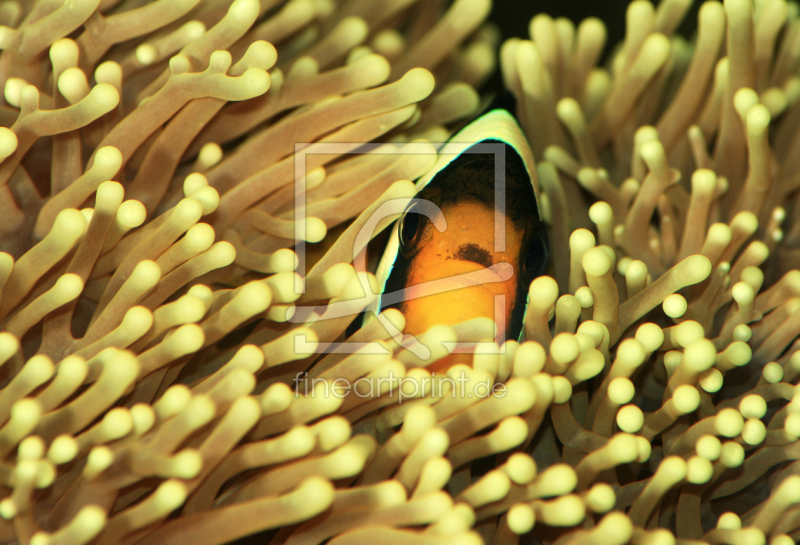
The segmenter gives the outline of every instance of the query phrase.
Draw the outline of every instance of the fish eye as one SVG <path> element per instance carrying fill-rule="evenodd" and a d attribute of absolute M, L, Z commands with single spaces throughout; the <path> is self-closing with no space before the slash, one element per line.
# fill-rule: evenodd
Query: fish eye
<path fill-rule="evenodd" d="M 534 237 L 529 246 L 523 262 L 525 272 L 532 278 L 540 275 L 544 272 L 547 262 L 548 253 L 546 243 L 542 235 L 540 234 Z"/>
<path fill-rule="evenodd" d="M 401 247 L 406 250 L 411 249 L 417 241 L 420 234 L 421 228 L 420 214 L 416 211 L 417 203 L 413 203 L 404 213 L 400 221 L 399 231 Z"/>

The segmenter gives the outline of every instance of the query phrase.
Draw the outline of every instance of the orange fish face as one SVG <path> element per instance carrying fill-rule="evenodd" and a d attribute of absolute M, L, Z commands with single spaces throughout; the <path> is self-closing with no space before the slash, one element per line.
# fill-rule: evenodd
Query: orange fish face
<path fill-rule="evenodd" d="M 494 209 L 477 202 L 466 202 L 458 205 L 445 207 L 442 211 L 448 227 L 441 233 L 428 222 L 416 243 L 419 248 L 412 260 L 407 282 L 406 299 L 402 307 L 408 324 L 406 332 L 410 334 L 421 333 L 437 323 L 454 324 L 477 317 L 486 316 L 497 320 L 510 318 L 510 308 L 517 295 L 519 260 L 519 250 L 523 233 L 504 215 L 497 218 Z M 498 275 L 495 281 L 470 286 L 453 280 L 450 287 L 443 285 L 443 290 L 431 295 L 416 297 L 415 286 L 435 280 L 453 279 L 489 268 L 501 264 L 509 264 L 513 272 L 504 279 Z M 495 221 L 503 221 L 505 225 L 505 251 L 495 251 Z M 504 317 L 495 316 L 495 296 L 503 296 L 508 311 Z"/>
<path fill-rule="evenodd" d="M 497 323 L 499 341 L 518 338 L 521 330 L 529 283 L 543 271 L 547 256 L 547 235 L 539 216 L 531 182 L 520 159 L 507 153 L 507 171 L 504 201 L 495 207 L 494 157 L 477 156 L 455 159 L 444 175 L 434 178 L 416 197 L 436 204 L 445 222 L 436 221 L 413 202 L 404 214 L 398 226 L 399 252 L 385 287 L 384 293 L 403 293 L 398 302 L 390 305 L 401 310 L 407 319 L 404 333 L 417 336 L 436 324 L 454 325 L 477 317 L 488 317 Z M 428 367 L 433 371 L 443 371 L 456 363 L 471 363 L 472 354 L 454 353 Z"/>
<path fill-rule="evenodd" d="M 448 206 L 441 210 L 448 226 L 442 233 L 428 223 L 423 233 L 419 233 L 419 251 L 414 255 L 409 272 L 405 300 L 401 308 L 406 318 L 405 334 L 418 335 L 437 323 L 451 325 L 479 317 L 487 317 L 496 321 L 500 329 L 511 321 L 511 313 L 519 292 L 519 252 L 524 234 L 505 214 L 495 214 L 495 209 L 478 202 L 466 202 L 453 206 Z M 452 355 L 431 365 L 431 371 L 441 371 L 457 363 L 469 363 L 472 355 L 461 353 Z M 484 275 L 489 281 L 473 284 L 457 280 L 471 273 L 477 273 L 490 268 L 495 277 Z M 502 221 L 505 225 L 505 242 L 503 251 L 496 251 L 495 244 L 496 223 Z M 419 286 L 436 280 L 445 281 L 433 294 L 418 296 Z M 504 274 L 494 273 L 497 269 L 508 271 Z"/>

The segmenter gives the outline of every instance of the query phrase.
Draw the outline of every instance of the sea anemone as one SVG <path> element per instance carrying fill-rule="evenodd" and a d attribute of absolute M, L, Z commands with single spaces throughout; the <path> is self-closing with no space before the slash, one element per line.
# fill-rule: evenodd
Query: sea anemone
<path fill-rule="evenodd" d="M 794 383 L 800 379 L 800 153 L 800 10 L 785 0 L 709 0 L 700 7 L 695 41 L 673 35 L 689 9 L 689 0 L 633 1 L 624 41 L 600 67 L 607 30 L 595 17 L 578 24 L 538 14 L 530 22 L 530 38 L 501 41 L 495 27 L 484 24 L 490 1 L 334 0 L 127 0 L 21 1 L 0 2 L 0 74 L 4 88 L 0 131 L 0 541 L 35 545 L 225 543 L 253 534 L 272 544 L 456 543 L 753 544 L 789 545 L 800 538 L 800 406 Z M 499 65 L 536 159 L 541 208 L 551 237 L 552 268 L 531 284 L 522 341 L 496 344 L 490 319 L 431 327 L 414 344 L 400 336 L 406 319 L 394 308 L 354 332 L 349 325 L 377 297 L 372 265 L 386 231 L 415 192 L 413 181 L 431 169 L 441 144 L 486 101 L 477 92 Z M 434 376 L 425 369 L 458 342 L 473 343 L 473 362 Z"/>

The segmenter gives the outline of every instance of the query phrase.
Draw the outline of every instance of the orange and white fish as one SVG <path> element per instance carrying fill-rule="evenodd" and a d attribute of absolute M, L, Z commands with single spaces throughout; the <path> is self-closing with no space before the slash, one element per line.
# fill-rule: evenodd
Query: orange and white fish
<path fill-rule="evenodd" d="M 439 158 L 433 169 L 417 182 L 418 193 L 394 227 L 376 274 L 382 294 L 375 309 L 399 308 L 407 319 L 403 333 L 417 336 L 435 324 L 455 324 L 478 317 L 490 317 L 498 325 L 498 341 L 520 338 L 530 282 L 545 271 L 548 254 L 548 236 L 538 208 L 538 183 L 531 151 L 517 122 L 505 108 L 494 108 L 470 123 L 441 148 Z M 442 371 L 458 362 L 469 362 L 472 356 L 455 353 L 429 367 L 433 371 Z"/>

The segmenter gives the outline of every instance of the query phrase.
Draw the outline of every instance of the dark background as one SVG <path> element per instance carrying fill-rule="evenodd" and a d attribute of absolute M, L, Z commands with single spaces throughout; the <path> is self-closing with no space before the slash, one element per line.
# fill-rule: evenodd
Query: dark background
<path fill-rule="evenodd" d="M 593 1 L 579 0 L 494 0 L 492 12 L 489 19 L 500 27 L 504 40 L 513 37 L 530 38 L 528 31 L 529 22 L 534 15 L 547 12 L 553 18 L 566 17 L 572 20 L 576 25 L 585 18 L 593 16 L 603 20 L 607 29 L 607 41 L 602 60 L 604 62 L 613 46 L 624 39 L 625 29 L 625 13 L 630 0 L 597 0 Z M 696 28 L 697 14 L 702 0 L 695 0 L 678 32 L 689 39 Z M 499 90 L 501 83 L 498 73 L 487 85 L 487 90 Z"/>
<path fill-rule="evenodd" d="M 592 16 L 598 17 L 604 21 L 608 29 L 609 42 L 615 43 L 623 39 L 625 12 L 630 0 L 598 0 L 594 1 L 576 0 L 494 0 L 493 7 L 490 19 L 501 28 L 504 38 L 517 37 L 523 37 L 529 40 L 528 29 L 529 21 L 535 15 L 541 13 L 548 13 L 552 18 L 567 17 L 577 24 L 583 19 Z"/>

